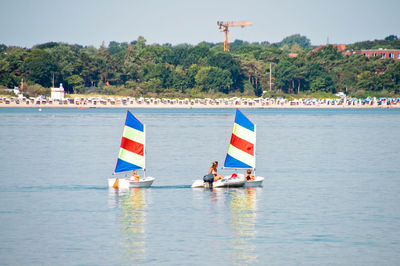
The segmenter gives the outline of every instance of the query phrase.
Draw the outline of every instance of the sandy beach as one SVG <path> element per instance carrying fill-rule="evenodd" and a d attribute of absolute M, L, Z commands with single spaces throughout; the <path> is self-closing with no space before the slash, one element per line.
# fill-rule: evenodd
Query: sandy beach
<path fill-rule="evenodd" d="M 195 108 L 259 108 L 263 109 L 274 108 L 365 108 L 400 108 L 400 99 L 395 99 L 391 98 L 379 99 L 374 98 L 360 99 L 345 98 L 339 99 L 298 99 L 291 101 L 284 99 L 262 98 L 240 98 L 236 97 L 230 98 L 212 99 L 208 98 L 202 99 L 198 98 L 192 99 L 149 98 L 133 98 L 129 97 L 123 98 L 115 98 L 110 97 L 106 99 L 101 97 L 95 98 L 86 98 L 82 97 L 78 98 L 51 99 L 39 98 L 34 98 L 0 97 L 0 108 L 76 108 L 80 109 L 97 108 Z"/>

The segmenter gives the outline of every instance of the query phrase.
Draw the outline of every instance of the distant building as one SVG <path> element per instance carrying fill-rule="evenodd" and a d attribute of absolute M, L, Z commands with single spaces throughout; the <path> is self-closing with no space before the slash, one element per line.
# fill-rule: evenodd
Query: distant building
<path fill-rule="evenodd" d="M 367 57 L 379 57 L 387 59 L 390 58 L 396 60 L 400 60 L 400 50 L 388 49 L 389 50 L 384 49 L 368 50 L 346 50 L 346 45 L 344 44 L 333 44 L 335 45 L 330 45 L 334 47 L 344 55 L 361 54 Z M 315 52 L 319 50 L 324 47 L 326 47 L 329 45 L 321 45 L 311 51 Z"/>
<path fill-rule="evenodd" d="M 400 60 L 400 50 L 396 50 L 392 49 L 388 50 L 384 49 L 379 49 L 375 50 L 361 50 L 347 51 L 343 54 L 346 55 L 357 54 L 361 54 L 367 57 L 380 57 L 386 59 L 390 58 L 396 60 Z"/>
<path fill-rule="evenodd" d="M 298 53 L 289 53 L 288 56 L 293 58 L 298 56 Z"/>
<path fill-rule="evenodd" d="M 51 98 L 54 100 L 58 99 L 59 100 L 65 99 L 64 98 L 65 94 L 64 89 L 62 83 L 60 83 L 60 87 L 58 88 L 51 88 Z"/>

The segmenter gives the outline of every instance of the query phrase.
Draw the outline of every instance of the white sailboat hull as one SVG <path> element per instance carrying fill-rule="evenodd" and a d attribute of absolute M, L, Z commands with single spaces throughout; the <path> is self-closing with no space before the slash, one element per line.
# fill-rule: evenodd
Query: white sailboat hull
<path fill-rule="evenodd" d="M 151 177 L 147 177 L 143 179 L 141 179 L 138 181 L 131 180 L 127 178 L 119 178 L 118 184 L 118 188 L 121 189 L 126 189 L 138 187 L 140 188 L 141 187 L 143 188 L 150 187 L 155 179 L 156 178 Z M 109 178 L 108 181 L 108 186 L 112 188 L 116 180 L 116 178 Z"/>
<path fill-rule="evenodd" d="M 264 180 L 264 177 L 257 176 L 256 175 L 255 180 L 247 181 L 246 180 L 245 187 L 261 187 Z"/>
<path fill-rule="evenodd" d="M 206 183 L 202 180 L 198 179 L 200 180 L 194 180 L 194 182 L 193 182 L 191 187 L 194 188 L 202 188 L 208 186 L 208 183 Z"/>
<path fill-rule="evenodd" d="M 241 186 L 248 187 L 262 187 L 263 185 L 264 177 L 257 176 L 256 175 L 255 180 L 249 181 L 244 180 L 244 175 L 240 174 L 239 173 L 237 178 L 232 178 L 229 176 L 224 177 L 224 179 L 219 180 L 213 183 L 213 187 L 243 187 Z M 192 188 L 208 188 L 209 184 L 199 179 L 200 180 L 195 180 L 192 185 Z"/>
<path fill-rule="evenodd" d="M 217 188 L 218 187 L 242 187 L 245 185 L 246 181 L 244 177 L 244 175 L 238 175 L 238 177 L 232 178 L 230 177 L 232 176 L 225 176 L 224 178 L 217 181 L 213 183 L 213 186 Z"/>
<path fill-rule="evenodd" d="M 224 178 L 217 181 L 213 182 L 213 187 L 217 188 L 224 187 L 242 187 L 245 185 L 246 181 L 243 174 L 238 174 L 238 176 L 234 178 L 230 176 L 225 176 Z M 192 188 L 208 188 L 209 184 L 208 183 L 203 181 L 204 180 L 195 180 L 192 185 Z"/>

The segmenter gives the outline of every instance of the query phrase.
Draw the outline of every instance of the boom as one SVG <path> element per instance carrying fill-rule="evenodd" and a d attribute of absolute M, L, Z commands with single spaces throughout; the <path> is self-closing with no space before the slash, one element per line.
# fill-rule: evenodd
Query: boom
<path fill-rule="evenodd" d="M 250 26 L 253 24 L 249 21 L 217 21 L 217 25 L 219 26 L 219 30 L 224 32 L 224 51 L 230 51 L 229 44 L 229 27 L 240 27 L 242 28 L 246 26 Z"/>

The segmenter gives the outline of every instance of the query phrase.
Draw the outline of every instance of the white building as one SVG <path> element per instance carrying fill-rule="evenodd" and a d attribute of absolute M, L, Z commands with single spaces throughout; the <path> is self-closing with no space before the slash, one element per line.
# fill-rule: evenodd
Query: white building
<path fill-rule="evenodd" d="M 62 83 L 60 83 L 60 87 L 58 88 L 51 88 L 51 99 L 55 100 L 56 99 L 60 100 L 64 99 L 64 95 L 65 95 L 64 89 Z"/>

